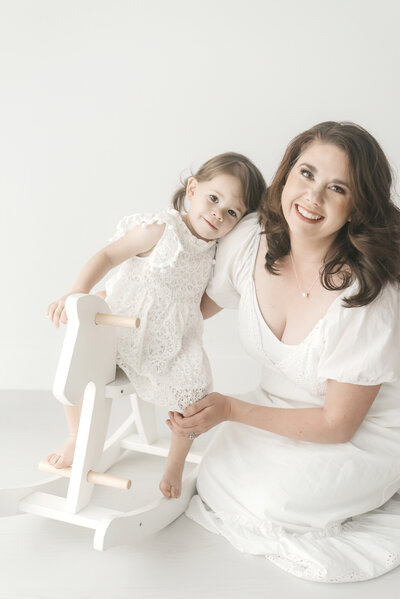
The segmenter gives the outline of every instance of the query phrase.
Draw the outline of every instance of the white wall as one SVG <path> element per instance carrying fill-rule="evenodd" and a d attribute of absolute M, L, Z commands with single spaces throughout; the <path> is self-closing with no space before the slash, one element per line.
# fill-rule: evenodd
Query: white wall
<path fill-rule="evenodd" d="M 194 2 L 190 0 L 0 0 L 0 140 L 1 188 L 0 217 L 1 287 L 0 388 L 50 389 L 64 330 L 52 327 L 44 315 L 48 303 L 68 291 L 84 261 L 106 243 L 120 217 L 138 211 L 153 211 L 166 206 L 181 173 L 217 153 L 232 150 L 250 155 L 269 181 L 290 138 L 321 120 L 354 120 L 375 134 L 395 167 L 400 165 L 400 105 L 398 24 L 400 20 L 400 4 L 395 0 L 275 0 L 205 0 Z M 253 365 L 239 381 L 237 365 L 246 361 L 236 338 L 234 313 L 227 313 L 206 324 L 206 343 L 215 368 L 217 385 L 251 387 L 257 372 Z"/>

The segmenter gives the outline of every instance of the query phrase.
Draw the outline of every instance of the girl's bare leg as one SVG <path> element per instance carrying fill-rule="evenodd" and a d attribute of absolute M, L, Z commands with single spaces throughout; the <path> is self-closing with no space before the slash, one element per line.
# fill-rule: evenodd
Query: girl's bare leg
<path fill-rule="evenodd" d="M 193 441 L 188 438 L 185 438 L 173 433 L 172 436 L 171 444 L 166 466 L 163 477 L 161 480 L 159 487 L 164 496 L 171 498 L 177 498 L 181 495 L 182 481 L 182 475 L 186 457 L 191 447 Z"/>
<path fill-rule="evenodd" d="M 69 431 L 69 435 L 63 445 L 53 453 L 52 453 L 47 457 L 47 461 L 56 468 L 65 468 L 72 465 L 73 460 L 81 413 L 83 400 L 83 399 L 76 405 L 72 406 L 64 405 L 65 413 Z"/>

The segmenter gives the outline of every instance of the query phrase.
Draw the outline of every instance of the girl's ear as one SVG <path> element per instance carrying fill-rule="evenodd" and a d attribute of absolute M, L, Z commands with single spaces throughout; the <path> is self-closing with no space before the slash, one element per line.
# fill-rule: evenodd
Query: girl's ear
<path fill-rule="evenodd" d="M 191 200 L 193 197 L 198 184 L 197 180 L 193 177 L 189 177 L 186 188 L 186 195 L 188 200 Z"/>

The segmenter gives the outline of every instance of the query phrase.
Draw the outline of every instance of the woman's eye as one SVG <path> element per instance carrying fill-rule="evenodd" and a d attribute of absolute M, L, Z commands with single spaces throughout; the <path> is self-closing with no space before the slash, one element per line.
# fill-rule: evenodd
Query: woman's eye
<path fill-rule="evenodd" d="M 345 194 L 345 190 L 341 187 L 337 185 L 333 185 L 329 188 L 336 192 L 344 195 Z"/>
<path fill-rule="evenodd" d="M 230 209 L 228 211 L 228 215 L 229 213 L 232 217 L 236 217 L 237 215 L 237 214 L 234 210 Z"/>
<path fill-rule="evenodd" d="M 212 202 L 214 203 L 218 202 L 218 197 L 214 195 L 210 195 L 209 197 Z"/>
<path fill-rule="evenodd" d="M 306 169 L 302 168 L 304 169 L 301 169 L 301 173 L 304 177 L 309 178 L 313 178 L 313 174 L 310 170 Z"/>

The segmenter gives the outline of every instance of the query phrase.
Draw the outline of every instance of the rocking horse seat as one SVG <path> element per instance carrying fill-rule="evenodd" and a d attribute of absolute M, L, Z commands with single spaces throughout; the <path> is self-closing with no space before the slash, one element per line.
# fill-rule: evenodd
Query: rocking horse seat
<path fill-rule="evenodd" d="M 133 386 L 129 379 L 122 369 L 118 367 L 116 369 L 116 375 L 114 380 L 106 385 L 105 390 L 105 397 L 112 399 L 116 399 L 123 396 L 131 395 L 135 393 Z"/>

